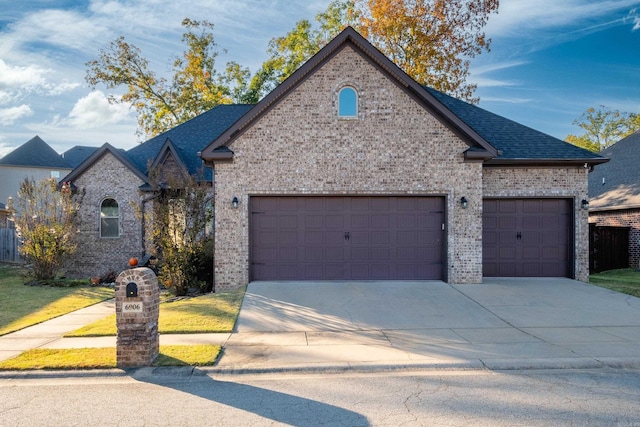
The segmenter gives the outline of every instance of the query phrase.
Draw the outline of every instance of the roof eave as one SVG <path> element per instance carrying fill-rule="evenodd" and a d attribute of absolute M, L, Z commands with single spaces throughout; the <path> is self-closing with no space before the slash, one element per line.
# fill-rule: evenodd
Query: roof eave
<path fill-rule="evenodd" d="M 610 161 L 606 158 L 581 158 L 565 159 L 543 158 L 535 159 L 537 158 L 519 158 L 515 159 L 493 158 L 484 163 L 485 166 L 562 166 L 582 166 L 586 168 Z"/>

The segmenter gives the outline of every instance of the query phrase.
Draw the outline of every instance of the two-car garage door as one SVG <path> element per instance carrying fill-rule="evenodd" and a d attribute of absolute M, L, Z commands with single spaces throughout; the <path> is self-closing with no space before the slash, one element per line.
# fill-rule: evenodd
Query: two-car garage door
<path fill-rule="evenodd" d="M 251 280 L 311 280 L 358 279 L 389 280 L 418 279 L 443 279 L 444 240 L 444 198 L 440 197 L 252 197 L 250 204 L 250 248 Z"/>

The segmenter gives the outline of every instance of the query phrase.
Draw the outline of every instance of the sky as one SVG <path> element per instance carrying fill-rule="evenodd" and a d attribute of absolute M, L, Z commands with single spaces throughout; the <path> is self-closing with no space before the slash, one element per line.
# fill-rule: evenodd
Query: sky
<path fill-rule="evenodd" d="M 255 72 L 267 57 L 268 40 L 288 33 L 301 18 L 313 21 L 317 13 L 326 10 L 329 0 L 0 0 L 0 158 L 37 134 L 60 154 L 75 145 L 98 146 L 108 142 L 118 148 L 128 149 L 140 143 L 134 111 L 126 105 L 110 105 L 105 98 L 110 92 L 104 87 L 90 88 L 85 81 L 86 62 L 97 58 L 100 50 L 120 36 L 138 47 L 158 75 L 169 77 L 172 59 L 183 52 L 181 20 L 186 17 L 214 22 L 214 38 L 221 52 L 216 61 L 221 68 L 228 61 L 235 61 Z M 500 0 L 499 12 L 490 17 L 484 32 L 492 39 L 491 51 L 472 59 L 469 82 L 476 83 L 480 107 L 562 139 L 569 134 L 582 134 L 573 122 L 588 108 L 602 105 L 625 112 L 640 113 L 640 0 Z"/>

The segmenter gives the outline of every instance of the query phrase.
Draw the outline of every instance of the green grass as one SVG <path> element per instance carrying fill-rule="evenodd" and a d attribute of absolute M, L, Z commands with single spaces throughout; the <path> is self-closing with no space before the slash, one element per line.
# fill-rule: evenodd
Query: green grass
<path fill-rule="evenodd" d="M 84 348 L 82 349 L 35 349 L 27 351 L 12 359 L 0 362 L 0 370 L 25 370 L 48 369 L 103 369 L 116 368 L 116 348 Z M 220 346 L 214 345 L 193 345 L 191 346 L 160 346 L 160 354 L 152 366 L 204 366 L 213 365 L 220 351 Z"/>
<path fill-rule="evenodd" d="M 17 267 L 0 267 L 0 335 L 16 331 L 97 303 L 114 297 L 114 293 L 112 289 L 100 287 L 55 287 L 25 286 L 24 284 L 27 280 L 24 276 L 25 270 Z"/>
<path fill-rule="evenodd" d="M 241 289 L 237 291 L 212 294 L 170 302 L 164 302 L 160 304 L 159 321 L 158 329 L 161 334 L 200 333 L 225 332 L 231 332 L 236 321 L 245 290 Z M 116 318 L 114 314 L 70 333 L 64 337 L 112 336 L 117 334 L 116 325 Z"/>
<path fill-rule="evenodd" d="M 590 283 L 609 289 L 631 295 L 636 297 L 640 297 L 640 273 L 634 269 L 622 269 L 618 270 L 612 270 L 590 275 Z"/>

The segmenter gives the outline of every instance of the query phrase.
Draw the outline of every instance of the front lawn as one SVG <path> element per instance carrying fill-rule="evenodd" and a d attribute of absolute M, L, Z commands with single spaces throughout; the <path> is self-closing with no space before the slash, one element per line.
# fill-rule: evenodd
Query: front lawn
<path fill-rule="evenodd" d="M 633 269 L 622 269 L 618 270 L 612 270 L 590 275 L 590 283 L 609 289 L 631 295 L 636 297 L 640 297 L 640 272 Z"/>
<path fill-rule="evenodd" d="M 102 287 L 67 287 L 27 286 L 23 284 L 29 280 L 24 275 L 26 271 L 22 268 L 11 266 L 2 266 L 0 270 L 0 335 L 10 333 L 97 303 L 114 297 L 114 290 Z"/>
<path fill-rule="evenodd" d="M 231 332 L 235 324 L 244 295 L 245 288 L 237 291 L 202 295 L 197 297 L 183 299 L 172 302 L 162 302 L 160 306 L 158 330 L 162 334 L 199 333 Z M 117 334 L 116 325 L 116 315 L 114 314 L 105 318 L 65 335 L 67 337 L 113 336 Z"/>
<path fill-rule="evenodd" d="M 116 368 L 116 347 L 106 348 L 58 349 L 35 349 L 27 351 L 15 358 L 0 362 L 0 370 L 24 370 L 47 369 L 105 369 Z M 214 345 L 192 345 L 190 346 L 160 346 L 160 353 L 152 366 L 208 366 L 214 364 L 220 350 L 220 346 Z"/>

